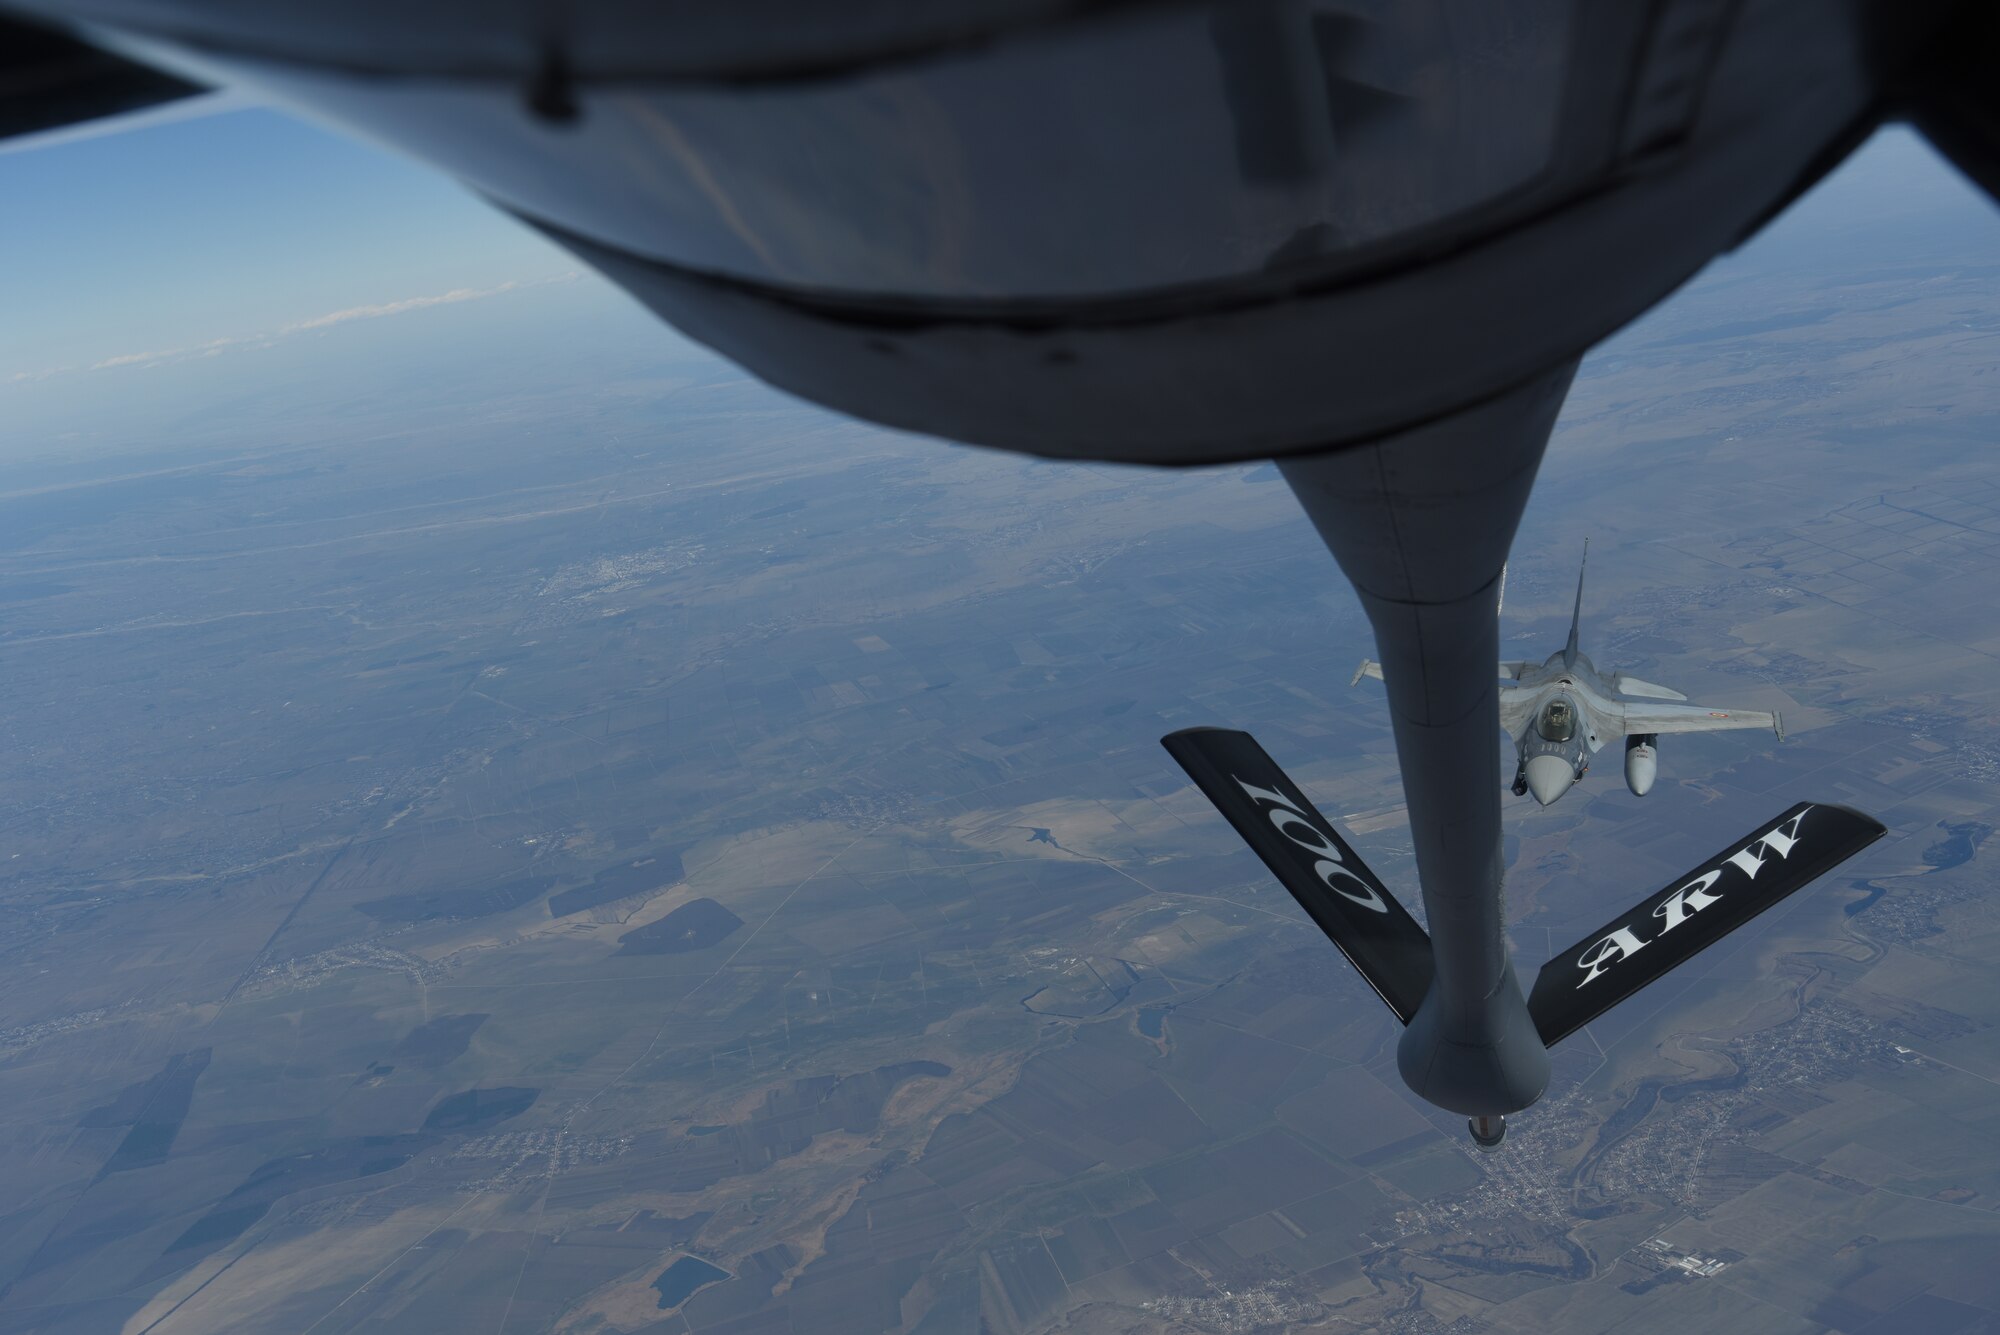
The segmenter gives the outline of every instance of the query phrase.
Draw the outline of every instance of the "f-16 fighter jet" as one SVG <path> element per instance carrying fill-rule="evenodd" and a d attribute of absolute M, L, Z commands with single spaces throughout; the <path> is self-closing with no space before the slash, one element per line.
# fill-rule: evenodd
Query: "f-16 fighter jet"
<path fill-rule="evenodd" d="M 1566 646 L 1543 662 L 1502 662 L 1499 698 L 1500 724 L 1515 742 L 1518 764 L 1511 791 L 1517 796 L 1530 794 L 1544 807 L 1556 801 L 1588 772 L 1591 757 L 1609 742 L 1625 739 L 1625 781 L 1635 797 L 1649 793 L 1657 775 L 1659 735 L 1747 728 L 1770 728 L 1783 740 L 1782 716 L 1769 712 L 1715 708 L 1687 703 L 1686 695 L 1621 672 L 1602 673 L 1578 647 L 1584 579 L 1580 569 L 1575 607 Z M 1382 678 L 1379 664 L 1364 660 L 1353 679 Z"/>

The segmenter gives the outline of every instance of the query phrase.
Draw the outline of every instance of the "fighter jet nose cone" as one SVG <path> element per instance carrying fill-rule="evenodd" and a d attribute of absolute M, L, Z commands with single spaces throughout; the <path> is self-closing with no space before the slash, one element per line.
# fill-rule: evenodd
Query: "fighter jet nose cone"
<path fill-rule="evenodd" d="M 1568 790 L 1575 778 L 1574 770 L 1569 762 L 1558 756 L 1545 754 L 1533 757 L 1526 764 L 1525 775 L 1528 788 L 1538 802 L 1545 806 L 1554 802 Z"/>

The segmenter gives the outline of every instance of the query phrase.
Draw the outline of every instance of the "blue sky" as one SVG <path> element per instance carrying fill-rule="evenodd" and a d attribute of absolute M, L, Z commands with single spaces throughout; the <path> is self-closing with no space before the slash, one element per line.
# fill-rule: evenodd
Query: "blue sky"
<path fill-rule="evenodd" d="M 0 465 L 44 455 L 149 448 L 167 434 L 190 441 L 185 424 L 213 403 L 211 444 L 268 422 L 275 393 L 318 399 L 375 392 L 428 366 L 469 383 L 499 355 L 531 356 L 539 346 L 575 365 L 579 334 L 601 348 L 685 356 L 688 346 L 561 250 L 435 171 L 273 110 L 238 108 L 0 153 Z M 227 416 L 249 394 L 260 400 L 257 418 L 232 425 Z"/>
<path fill-rule="evenodd" d="M 343 309 L 396 302 L 435 291 L 486 288 L 573 272 L 575 262 L 432 171 L 269 110 L 251 108 L 0 155 L 0 290 L 7 293 L 7 318 L 0 332 L 0 377 L 156 348 L 242 337 Z"/>
<path fill-rule="evenodd" d="M 597 347 L 684 356 L 687 346 L 558 249 L 432 170 L 269 109 L 241 108 L 0 154 L 0 462 L 38 454 L 143 447 L 155 420 L 198 418 L 202 404 L 259 389 L 266 415 L 309 374 L 316 394 L 367 393 L 373 377 L 473 358 L 468 345 L 532 355 L 538 347 L 579 367 L 578 337 Z M 1912 243 L 1975 254 L 1992 245 L 1992 210 L 1907 130 L 1887 131 L 1758 241 L 1718 265 L 1708 281 L 1722 281 L 1748 264 L 1833 270 Z"/>

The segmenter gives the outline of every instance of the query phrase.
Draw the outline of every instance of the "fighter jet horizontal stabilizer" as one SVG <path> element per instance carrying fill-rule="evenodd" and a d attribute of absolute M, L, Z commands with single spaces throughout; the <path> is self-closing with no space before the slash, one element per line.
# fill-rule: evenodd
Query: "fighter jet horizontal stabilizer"
<path fill-rule="evenodd" d="M 1163 745 L 1307 913 L 1403 1023 L 1408 1024 L 1431 985 L 1435 967 L 1429 936 L 1357 855 L 1355 851 L 1249 734 L 1226 729 L 1192 728 L 1163 737 Z"/>
<path fill-rule="evenodd" d="M 1885 827 L 1867 815 L 1842 806 L 1806 802 L 1797 805 L 1550 960 L 1539 973 L 1527 1004 L 1541 1039 L 1551 1046 L 1864 848 L 1885 833 Z"/>
<path fill-rule="evenodd" d="M 1611 684 L 1618 692 L 1624 695 L 1684 703 L 1688 701 L 1688 697 L 1682 693 L 1629 675 L 1622 672 L 1613 673 Z"/>
<path fill-rule="evenodd" d="M 1524 661 L 1499 662 L 1497 671 L 1500 679 L 1517 680 L 1526 672 L 1541 665 Z M 1350 686 L 1357 686 L 1365 677 L 1383 681 L 1383 671 L 1378 661 L 1364 659 L 1358 667 L 1350 681 Z M 1685 699 L 1685 697 L 1676 695 L 1674 699 Z"/>

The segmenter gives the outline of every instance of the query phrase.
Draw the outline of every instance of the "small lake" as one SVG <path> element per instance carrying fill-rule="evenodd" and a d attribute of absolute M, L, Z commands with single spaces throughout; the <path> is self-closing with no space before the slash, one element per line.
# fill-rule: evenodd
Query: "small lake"
<path fill-rule="evenodd" d="M 698 1290 L 708 1285 L 731 1277 L 730 1273 L 696 1257 L 684 1255 L 652 1282 L 659 1294 L 658 1308 L 664 1310 L 678 1307 Z"/>
<path fill-rule="evenodd" d="M 1926 848 L 1921 857 L 1930 870 L 1921 874 L 1952 869 L 1972 860 L 1977 854 L 1979 847 L 1992 832 L 1992 827 L 1979 822 L 1952 823 L 1940 822 L 1938 827 L 1945 832 L 1945 837 Z M 1886 887 L 1867 880 L 1855 880 L 1850 885 L 1866 892 L 1862 898 L 1845 905 L 1844 914 L 1854 916 L 1873 906 L 1886 892 Z"/>
<path fill-rule="evenodd" d="M 1976 856 L 1979 846 L 1992 833 L 1992 827 L 1979 822 L 1950 823 L 1940 822 L 1938 827 L 1945 831 L 1946 837 L 1927 848 L 1923 855 L 1923 861 L 1936 870 L 1942 871 L 1962 865 Z"/>

